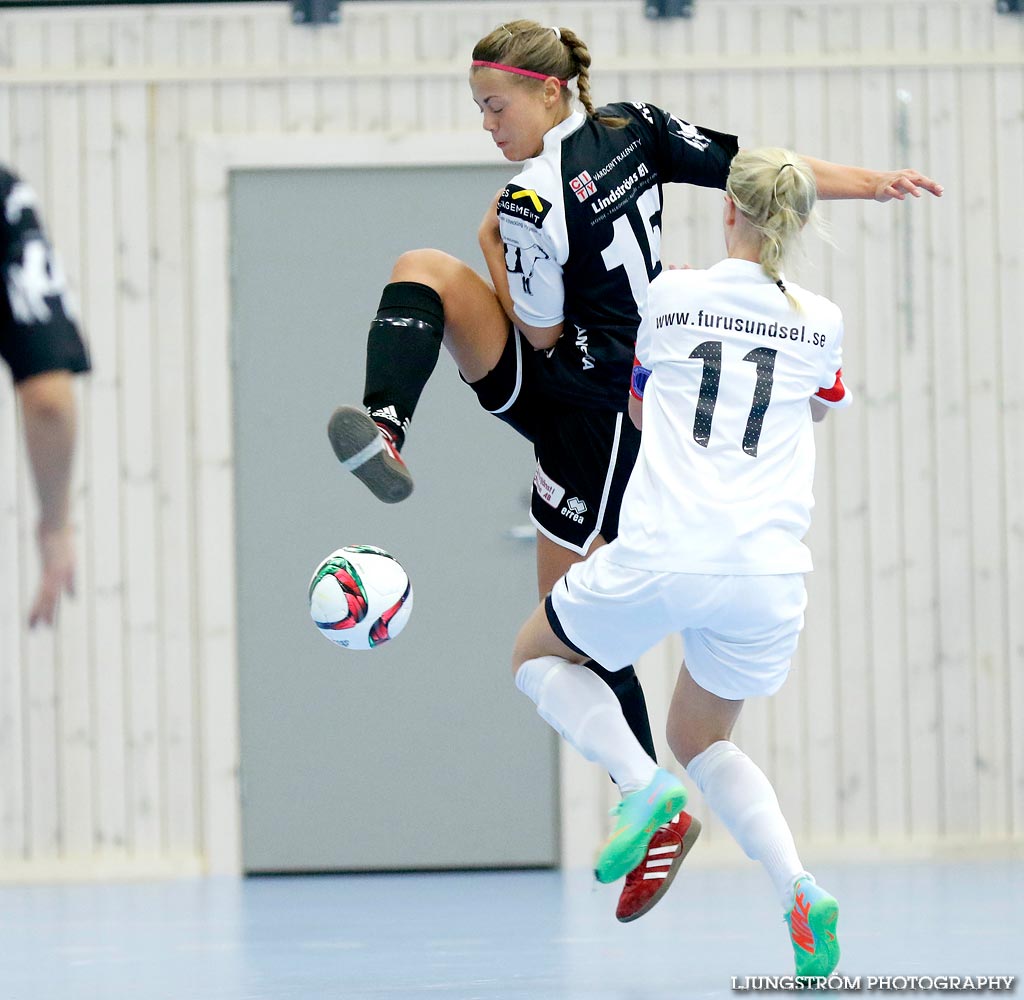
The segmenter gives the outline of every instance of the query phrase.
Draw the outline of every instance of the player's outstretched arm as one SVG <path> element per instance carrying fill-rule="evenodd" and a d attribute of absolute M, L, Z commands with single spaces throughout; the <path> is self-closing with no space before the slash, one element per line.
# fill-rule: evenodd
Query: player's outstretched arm
<path fill-rule="evenodd" d="M 912 168 L 890 171 L 880 171 L 862 167 L 845 165 L 803 156 L 815 174 L 819 198 L 826 200 L 858 199 L 885 202 L 891 200 L 904 200 L 908 194 L 918 198 L 925 191 L 939 198 L 944 190 L 941 184 Z"/>

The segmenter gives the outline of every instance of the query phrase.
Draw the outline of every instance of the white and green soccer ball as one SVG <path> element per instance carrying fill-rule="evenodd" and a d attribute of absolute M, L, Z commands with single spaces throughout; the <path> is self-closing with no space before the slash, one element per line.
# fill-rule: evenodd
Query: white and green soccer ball
<path fill-rule="evenodd" d="M 322 635 L 338 646 L 355 650 L 374 649 L 396 637 L 408 622 L 413 606 L 413 593 L 410 580 L 401 564 L 388 552 L 370 545 L 349 545 L 334 551 L 317 566 L 309 586 L 309 607 L 311 618 Z"/>

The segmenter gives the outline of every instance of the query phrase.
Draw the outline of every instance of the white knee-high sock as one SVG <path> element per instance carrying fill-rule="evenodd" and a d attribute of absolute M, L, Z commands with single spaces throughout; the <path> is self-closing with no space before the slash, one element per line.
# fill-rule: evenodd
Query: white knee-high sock
<path fill-rule="evenodd" d="M 749 857 L 762 863 L 772 880 L 785 911 L 793 904 L 793 886 L 798 877 L 808 876 L 800 862 L 790 828 L 781 811 L 775 791 L 768 779 L 756 764 L 731 742 L 718 741 L 692 759 L 686 767 L 687 772 L 700 789 L 708 803 Z"/>
<path fill-rule="evenodd" d="M 547 656 L 525 661 L 516 673 L 516 686 L 536 703 L 538 712 L 564 739 L 585 757 L 604 766 L 624 795 L 645 787 L 654 779 L 657 767 L 630 730 L 617 699 L 607 684 L 586 668 L 555 656 Z"/>

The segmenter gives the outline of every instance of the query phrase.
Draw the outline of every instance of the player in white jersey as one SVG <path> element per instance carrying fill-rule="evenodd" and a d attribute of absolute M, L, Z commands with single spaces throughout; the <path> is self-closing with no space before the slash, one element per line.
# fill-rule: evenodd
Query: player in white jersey
<path fill-rule="evenodd" d="M 644 401 L 644 442 L 625 494 L 614 561 L 628 567 L 689 573 L 750 575 L 809 572 L 812 568 L 810 553 L 801 540 L 809 525 L 815 447 L 808 417 L 808 398 L 827 391 L 845 405 L 850 399 L 838 378 L 843 330 L 840 312 L 833 302 L 790 283 L 783 295 L 758 261 L 729 257 L 707 270 L 668 270 L 650 285 L 648 310 L 638 336 L 632 393 Z M 646 374 L 657 367 L 661 377 L 647 381 Z M 684 423 L 678 415 L 692 411 L 692 422 Z"/>
<path fill-rule="evenodd" d="M 686 654 L 669 714 L 668 742 L 677 758 L 748 855 L 766 866 L 788 919 L 798 976 L 828 976 L 838 963 L 837 902 L 804 870 L 769 779 L 729 739 L 745 698 L 774 694 L 785 680 L 803 621 L 806 598 L 803 575 L 813 567 L 802 538 L 810 524 L 814 463 L 812 417 L 851 402 L 841 376 L 842 318 L 834 303 L 785 281 L 781 259 L 810 216 L 815 202 L 815 174 L 796 154 L 779 148 L 739 152 L 730 169 L 723 219 L 728 258 L 706 271 L 671 270 L 653 280 L 638 340 L 630 410 L 643 427 L 640 453 L 623 498 L 618 538 L 569 570 L 521 630 L 514 654 L 515 683 L 536 702 L 540 714 L 585 756 L 606 766 L 624 794 L 614 832 L 600 855 L 595 874 L 606 883 L 627 874 L 645 855 L 654 830 L 686 804 L 686 791 L 674 776 L 656 766 L 632 735 L 614 698 L 579 663 L 593 656 L 610 669 L 634 659 L 671 632 L 681 633 Z"/>
<path fill-rule="evenodd" d="M 639 447 L 639 434 L 625 415 L 636 336 L 648 282 L 659 273 L 662 185 L 679 181 L 723 189 L 737 138 L 689 122 L 647 103 L 628 102 L 595 109 L 589 93 L 590 51 L 574 32 L 521 20 L 499 26 L 475 46 L 469 83 L 485 129 L 507 159 L 523 165 L 486 214 L 479 236 L 493 286 L 466 264 L 435 249 L 411 250 L 396 261 L 368 337 L 364 407 L 342 406 L 331 417 L 328 433 L 337 458 L 383 500 L 394 503 L 409 495 L 413 482 L 400 453 L 413 413 L 444 343 L 483 407 L 531 440 L 537 457 L 530 514 L 538 529 L 538 587 L 543 595 L 571 564 L 616 536 L 622 494 Z M 821 197 L 888 199 L 942 188 L 914 170 L 881 172 L 811 160 Z M 642 690 L 631 666 L 610 673 L 594 662 L 590 668 L 613 688 L 631 727 L 653 757 L 654 749 Z M 659 888 L 638 871 L 620 901 L 619 920 L 634 919 L 656 902 Z M 678 863 L 699 827 L 685 814 L 662 834 Z M 584 111 L 574 109 L 572 81 Z"/>

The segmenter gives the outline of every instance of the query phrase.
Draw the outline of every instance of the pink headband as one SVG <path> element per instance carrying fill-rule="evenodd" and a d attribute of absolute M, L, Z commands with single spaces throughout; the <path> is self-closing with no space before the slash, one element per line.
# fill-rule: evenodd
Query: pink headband
<path fill-rule="evenodd" d="M 544 74 L 520 68 L 498 63 L 481 60 L 472 60 L 472 66 L 490 68 L 541 80 L 545 80 L 554 75 L 551 74 Z M 561 86 L 567 86 L 568 80 L 556 78 Z"/>

